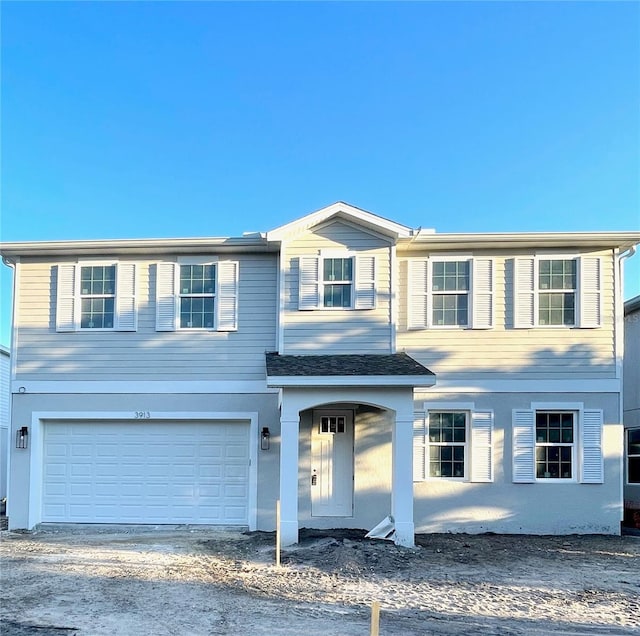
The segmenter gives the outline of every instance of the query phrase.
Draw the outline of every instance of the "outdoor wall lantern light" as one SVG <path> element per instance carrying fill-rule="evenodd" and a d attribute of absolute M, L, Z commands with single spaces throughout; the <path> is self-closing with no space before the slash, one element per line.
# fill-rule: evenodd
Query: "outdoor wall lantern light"
<path fill-rule="evenodd" d="M 270 432 L 268 427 L 263 427 L 261 434 L 261 450 L 269 450 L 270 446 Z"/>
<path fill-rule="evenodd" d="M 28 426 L 24 426 L 16 431 L 16 449 L 26 449 L 28 446 Z"/>

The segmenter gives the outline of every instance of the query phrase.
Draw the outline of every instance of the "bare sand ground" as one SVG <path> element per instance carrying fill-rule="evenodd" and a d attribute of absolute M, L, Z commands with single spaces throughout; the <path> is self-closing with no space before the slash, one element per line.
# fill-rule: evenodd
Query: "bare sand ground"
<path fill-rule="evenodd" d="M 273 533 L 246 533 L 187 527 L 51 527 L 32 533 L 2 532 L 0 545 L 2 598 L 0 633 L 7 636 L 47 635 L 121 635 L 126 636 L 195 635 L 369 635 L 370 605 L 375 599 L 381 602 L 380 635 L 516 635 L 611 636 L 640 633 L 640 538 L 602 536 L 418 535 L 416 549 L 399 548 L 389 542 L 365 540 L 363 531 L 301 531 L 301 544 L 283 552 L 283 567 L 275 568 Z"/>

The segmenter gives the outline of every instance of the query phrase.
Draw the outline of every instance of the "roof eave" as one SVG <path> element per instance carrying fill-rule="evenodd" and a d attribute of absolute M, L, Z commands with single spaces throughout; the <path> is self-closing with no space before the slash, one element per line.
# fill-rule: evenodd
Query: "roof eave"
<path fill-rule="evenodd" d="M 242 237 L 240 238 L 190 238 L 168 239 L 130 239 L 22 242 L 0 243 L 0 254 L 5 258 L 11 259 L 19 257 L 56 256 L 134 255 L 165 253 L 176 254 L 190 254 L 214 252 L 276 252 L 278 248 L 277 244 L 270 243 L 263 237 Z"/>

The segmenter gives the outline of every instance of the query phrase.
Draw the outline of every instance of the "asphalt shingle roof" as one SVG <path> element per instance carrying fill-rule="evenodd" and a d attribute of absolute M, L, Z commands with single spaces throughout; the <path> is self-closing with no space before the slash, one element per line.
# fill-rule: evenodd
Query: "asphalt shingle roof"
<path fill-rule="evenodd" d="M 427 368 L 405 353 L 387 354 L 354 354 L 332 355 L 280 355 L 275 352 L 266 352 L 266 358 L 267 376 L 415 376 L 436 375 Z"/>

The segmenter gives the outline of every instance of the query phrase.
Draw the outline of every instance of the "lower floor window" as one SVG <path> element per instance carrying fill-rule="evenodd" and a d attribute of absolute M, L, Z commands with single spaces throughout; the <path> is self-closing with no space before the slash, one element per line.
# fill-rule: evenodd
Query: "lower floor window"
<path fill-rule="evenodd" d="M 640 484 L 640 428 L 636 428 L 627 430 L 627 483 L 634 484 Z"/>
<path fill-rule="evenodd" d="M 467 431 L 467 414 L 463 412 L 429 412 L 428 419 L 429 467 L 429 477 L 441 477 L 464 478 L 465 474 Z"/>
<path fill-rule="evenodd" d="M 574 462 L 575 414 L 571 412 L 557 412 L 537 411 L 535 419 L 536 445 L 535 449 L 536 465 L 536 479 L 572 479 L 574 475 Z"/>

